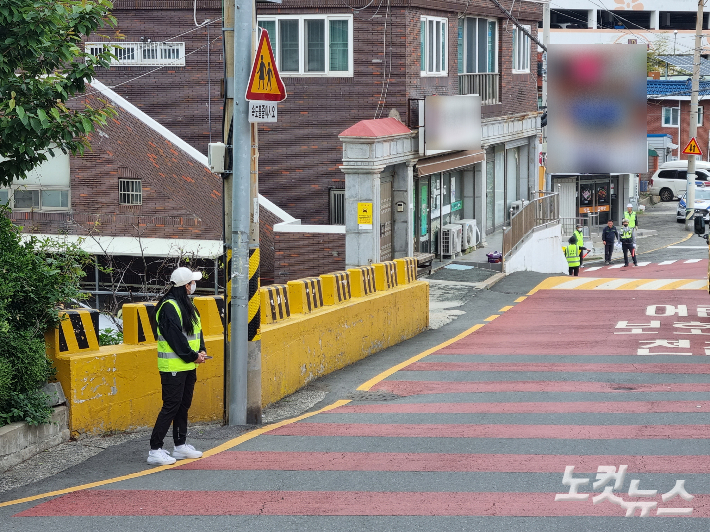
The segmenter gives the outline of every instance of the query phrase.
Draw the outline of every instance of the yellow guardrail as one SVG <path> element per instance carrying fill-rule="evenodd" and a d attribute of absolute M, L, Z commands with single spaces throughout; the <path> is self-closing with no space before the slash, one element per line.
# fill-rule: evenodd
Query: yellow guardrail
<path fill-rule="evenodd" d="M 268 405 L 294 392 L 313 380 L 413 336 L 426 329 L 429 315 L 429 283 L 416 280 L 416 259 L 406 258 L 380 264 L 291 281 L 286 285 L 273 285 L 261 288 L 262 336 L 262 405 Z M 60 328 L 47 334 L 47 353 L 53 358 L 70 407 L 70 429 L 75 433 L 116 431 L 152 426 L 162 405 L 160 380 L 157 368 L 155 302 L 123 305 L 124 344 L 98 347 L 98 311 L 66 311 L 68 319 L 62 320 Z M 218 420 L 223 418 L 224 372 L 224 327 L 225 305 L 222 296 L 193 298 L 200 315 L 208 353 L 215 358 L 198 367 L 198 381 L 189 417 L 196 421 Z"/>

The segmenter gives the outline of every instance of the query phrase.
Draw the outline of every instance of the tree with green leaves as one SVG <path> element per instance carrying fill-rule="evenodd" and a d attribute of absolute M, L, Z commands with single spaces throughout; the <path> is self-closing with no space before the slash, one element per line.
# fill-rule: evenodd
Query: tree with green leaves
<path fill-rule="evenodd" d="M 84 268 L 92 258 L 76 244 L 68 244 L 58 241 L 40 240 L 35 237 L 23 238 L 19 227 L 14 225 L 8 217 L 7 208 L 0 206 L 0 305 L 0 426 L 16 421 L 25 421 L 31 424 L 48 423 L 51 412 L 41 388 L 54 373 L 54 367 L 46 355 L 44 333 L 60 325 L 60 310 L 81 299 L 80 282 L 84 275 Z"/>
<path fill-rule="evenodd" d="M 25 178 L 28 172 L 55 154 L 54 150 L 82 154 L 88 145 L 86 135 L 93 130 L 95 124 L 103 124 L 114 111 L 107 105 L 99 110 L 89 107 L 73 108 L 67 106 L 68 100 L 85 90 L 86 83 L 91 81 L 96 67 L 108 67 L 113 56 L 108 46 L 95 56 L 84 51 L 82 39 L 103 27 L 114 27 L 117 21 L 110 15 L 111 3 L 107 0 L 1 0 L 0 5 L 0 159 L 4 159 L 0 164 L 0 186 L 8 186 L 12 181 Z"/>

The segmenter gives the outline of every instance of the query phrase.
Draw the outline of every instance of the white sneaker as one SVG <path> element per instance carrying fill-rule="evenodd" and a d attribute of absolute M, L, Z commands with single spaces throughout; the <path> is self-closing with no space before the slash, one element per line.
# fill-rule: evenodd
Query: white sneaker
<path fill-rule="evenodd" d="M 203 452 L 197 451 L 192 445 L 186 444 L 174 447 L 173 456 L 176 459 L 193 459 L 202 457 Z"/>
<path fill-rule="evenodd" d="M 176 463 L 176 458 L 170 456 L 169 452 L 162 449 L 150 450 L 149 455 L 147 460 L 148 464 L 155 465 L 170 465 Z"/>

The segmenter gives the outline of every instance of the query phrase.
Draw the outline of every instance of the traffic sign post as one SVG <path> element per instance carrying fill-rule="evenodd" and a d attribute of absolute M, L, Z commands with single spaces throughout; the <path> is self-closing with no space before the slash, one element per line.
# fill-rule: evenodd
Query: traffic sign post
<path fill-rule="evenodd" d="M 701 156 L 703 155 L 695 138 L 693 136 L 690 140 L 686 146 L 681 153 L 688 155 L 696 155 Z"/>
<path fill-rule="evenodd" d="M 279 74 L 268 34 L 263 28 L 259 28 L 261 32 L 259 42 L 246 92 L 245 99 L 249 101 L 260 101 L 279 102 L 285 100 L 287 96 L 285 88 Z"/>

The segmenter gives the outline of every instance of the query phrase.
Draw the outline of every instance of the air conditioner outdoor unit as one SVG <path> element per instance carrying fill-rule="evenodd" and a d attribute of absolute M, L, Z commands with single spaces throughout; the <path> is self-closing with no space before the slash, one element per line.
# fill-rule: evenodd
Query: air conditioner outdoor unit
<path fill-rule="evenodd" d="M 462 243 L 461 245 L 462 251 L 472 248 L 477 245 L 477 240 L 476 235 L 477 231 L 476 220 L 474 219 L 461 219 L 452 223 L 462 226 Z"/>
<path fill-rule="evenodd" d="M 450 256 L 452 257 L 461 252 L 462 234 L 462 226 L 457 224 L 450 224 L 442 227 L 442 255 Z"/>

